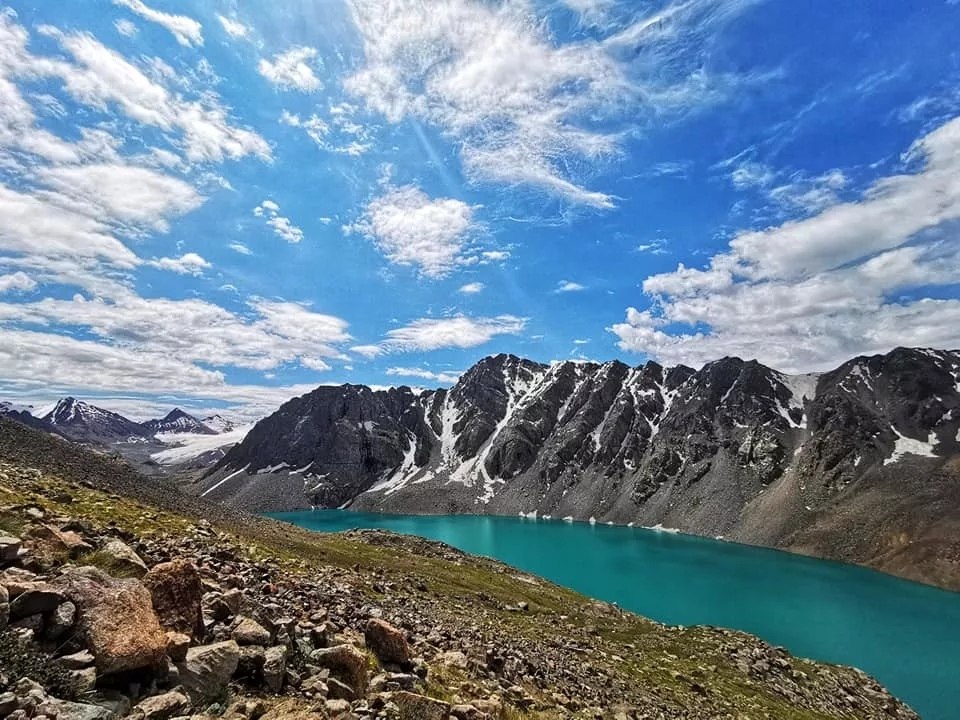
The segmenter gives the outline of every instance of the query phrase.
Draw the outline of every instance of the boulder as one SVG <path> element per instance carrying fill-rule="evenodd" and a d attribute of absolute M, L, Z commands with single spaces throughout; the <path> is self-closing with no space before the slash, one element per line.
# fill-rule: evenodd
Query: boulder
<path fill-rule="evenodd" d="M 448 703 L 425 696 L 405 691 L 398 691 L 391 696 L 391 701 L 396 704 L 399 709 L 399 720 L 447 720 L 450 714 L 451 708 Z"/>
<path fill-rule="evenodd" d="M 143 577 L 148 571 L 147 566 L 135 551 L 119 539 L 109 539 L 100 550 L 102 554 L 106 555 L 114 575 L 125 577 Z"/>
<path fill-rule="evenodd" d="M 111 720 L 115 715 L 108 709 L 97 705 L 65 701 L 54 698 L 50 698 L 39 708 L 60 720 Z"/>
<path fill-rule="evenodd" d="M 241 646 L 254 645 L 258 645 L 265 646 L 270 644 L 271 640 L 271 633 L 261 625 L 252 619 L 247 617 L 238 617 L 231 634 L 234 640 Z"/>
<path fill-rule="evenodd" d="M 184 661 L 177 664 L 181 683 L 188 693 L 192 701 L 196 703 L 210 702 L 220 697 L 236 670 L 240 659 L 241 649 L 234 640 L 190 648 Z"/>
<path fill-rule="evenodd" d="M 150 594 L 140 582 L 132 579 L 115 579 L 94 568 L 78 568 L 63 574 L 49 583 L 52 588 L 76 605 L 78 612 L 78 624 L 88 648 L 93 655 L 98 672 L 103 675 L 158 665 L 165 655 L 167 639 L 153 610 Z"/>
<path fill-rule="evenodd" d="M 10 603 L 9 612 L 9 617 L 11 621 L 34 615 L 54 612 L 60 604 L 68 601 L 67 597 L 61 592 L 51 586 L 43 584 L 37 584 L 16 596 Z"/>
<path fill-rule="evenodd" d="M 5 586 L 0 585 L 0 631 L 7 627 L 9 620 L 9 613 L 10 609 L 9 604 L 9 594 Z"/>
<path fill-rule="evenodd" d="M 162 625 L 171 630 L 189 635 L 195 639 L 202 640 L 204 629 L 201 608 L 202 585 L 199 573 L 193 564 L 183 559 L 176 559 L 169 562 L 156 565 L 143 577 L 143 582 L 151 594 L 154 609 Z"/>
<path fill-rule="evenodd" d="M 75 557 L 84 552 L 92 550 L 92 546 L 85 541 L 81 535 L 72 531 L 62 531 L 52 526 L 46 525 L 32 526 L 26 533 L 24 545 L 35 553 L 46 556 L 65 555 Z"/>
<path fill-rule="evenodd" d="M 134 707 L 128 716 L 130 718 L 137 718 L 141 720 L 168 720 L 173 717 L 188 714 L 191 706 L 190 699 L 183 693 L 179 691 L 173 691 L 147 698 Z"/>
<path fill-rule="evenodd" d="M 364 634 L 366 645 L 377 657 L 383 664 L 393 664 L 408 668 L 412 663 L 412 652 L 405 635 L 402 631 L 382 620 L 374 618 L 368 621 L 365 627 Z"/>
<path fill-rule="evenodd" d="M 342 644 L 335 647 L 315 650 L 310 656 L 313 663 L 320 667 L 329 669 L 332 675 L 346 684 L 353 692 L 356 697 L 360 697 L 365 693 L 368 681 L 367 658 L 365 654 L 351 645 Z"/>
<path fill-rule="evenodd" d="M 280 692 L 283 686 L 286 670 L 287 653 L 288 653 L 286 646 L 276 646 L 265 649 L 264 662 L 262 669 L 262 675 L 264 684 L 269 691 L 276 693 Z"/>
<path fill-rule="evenodd" d="M 15 562 L 18 558 L 22 543 L 19 538 L 5 535 L 0 535 L 0 563 L 7 562 Z"/>

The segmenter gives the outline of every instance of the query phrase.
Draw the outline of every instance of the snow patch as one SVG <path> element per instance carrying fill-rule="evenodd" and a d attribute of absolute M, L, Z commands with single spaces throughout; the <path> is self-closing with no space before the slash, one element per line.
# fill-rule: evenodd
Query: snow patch
<path fill-rule="evenodd" d="M 225 477 L 217 483 L 200 494 L 202 498 L 212 492 L 224 484 L 224 483 L 246 471 L 249 467 L 249 463 L 239 470 Z"/>
<path fill-rule="evenodd" d="M 909 454 L 924 457 L 937 457 L 933 450 L 934 446 L 938 443 L 935 433 L 931 431 L 926 442 L 907 437 L 901 434 L 895 427 L 891 426 L 892 431 L 898 436 L 895 445 L 892 455 L 888 458 L 884 460 L 884 465 L 888 465 L 898 461 L 903 456 Z"/>
<path fill-rule="evenodd" d="M 242 441 L 254 425 L 247 425 L 219 435 L 199 434 L 181 434 L 157 436 L 158 440 L 166 444 L 172 444 L 170 448 L 151 454 L 151 459 L 161 465 L 175 465 L 190 461 L 208 452 L 229 447 Z"/>

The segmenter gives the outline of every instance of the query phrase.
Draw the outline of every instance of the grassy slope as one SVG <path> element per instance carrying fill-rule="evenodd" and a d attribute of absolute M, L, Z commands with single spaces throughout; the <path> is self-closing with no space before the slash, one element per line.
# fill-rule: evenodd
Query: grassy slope
<path fill-rule="evenodd" d="M 706 628 L 669 628 L 601 603 L 490 560 L 470 556 L 424 541 L 379 533 L 317 534 L 272 521 L 240 514 L 181 495 L 154 481 L 141 477 L 120 461 L 93 453 L 0 419 L 0 507 L 36 503 L 55 515 L 80 518 L 99 526 L 114 525 L 144 536 L 184 536 L 206 519 L 222 533 L 219 540 L 243 547 L 252 558 L 275 558 L 290 574 L 309 575 L 313 569 L 334 567 L 343 569 L 353 582 L 367 589 L 372 576 L 402 583 L 421 579 L 452 617 L 476 624 L 491 637 L 513 637 L 533 643 L 565 644 L 572 648 L 592 648 L 582 661 L 637 689 L 637 695 L 670 713 L 685 710 L 690 718 L 722 716 L 798 720 L 863 717 L 855 713 L 826 713 L 797 707 L 763 683 L 751 679 L 730 660 L 730 644 L 756 645 L 758 641 L 745 635 Z M 855 683 L 863 679 L 854 672 L 793 658 L 792 667 L 814 679 L 837 675 Z M 20 531 L 14 514 L 0 512 L 0 532 Z M 12 468 L 34 468 L 29 481 L 10 482 Z M 503 606 L 524 600 L 531 606 L 528 613 L 509 612 Z M 433 694 L 444 695 L 443 685 L 434 683 Z M 694 688 L 694 684 L 708 686 L 707 696 Z"/>

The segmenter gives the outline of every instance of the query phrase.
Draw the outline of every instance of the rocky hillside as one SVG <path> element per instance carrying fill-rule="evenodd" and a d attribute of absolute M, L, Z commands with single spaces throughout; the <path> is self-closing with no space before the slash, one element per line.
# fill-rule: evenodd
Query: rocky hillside
<path fill-rule="evenodd" d="M 71 397 L 67 397 L 59 401 L 52 410 L 40 418 L 57 433 L 72 440 L 97 444 L 107 444 L 113 442 L 147 438 L 153 434 L 151 430 L 143 425 L 130 420 L 117 413 L 106 410 Z"/>
<path fill-rule="evenodd" d="M 181 495 L 168 484 L 142 478 L 121 462 L 0 418 L 0 717 L 70 720 L 213 718 L 239 720 L 320 718 L 402 720 L 546 720 L 556 718 L 775 718 L 779 720 L 913 720 L 918 716 L 859 671 L 800 660 L 747 635 L 710 628 L 669 628 L 580 596 L 497 563 L 467 556 L 443 545 L 382 533 L 316 535 Z"/>
<path fill-rule="evenodd" d="M 856 358 L 823 375 L 786 375 L 753 361 L 726 358 L 696 369 L 648 364 L 633 368 L 618 362 L 541 364 L 506 355 L 486 358 L 469 370 L 452 389 L 418 393 L 406 387 L 377 391 L 361 386 L 323 387 L 287 403 L 259 424 L 215 466 L 197 490 L 206 497 L 255 511 L 342 506 L 388 512 L 521 514 L 676 528 L 682 531 L 780 547 L 871 565 L 903 575 L 952 587 L 960 586 L 960 353 L 900 348 L 882 356 Z"/>

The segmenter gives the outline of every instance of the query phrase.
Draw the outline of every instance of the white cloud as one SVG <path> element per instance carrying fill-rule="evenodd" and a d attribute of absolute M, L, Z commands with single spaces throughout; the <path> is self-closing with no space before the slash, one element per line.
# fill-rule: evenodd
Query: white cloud
<path fill-rule="evenodd" d="M 491 262 L 501 262 L 511 258 L 511 253 L 508 251 L 493 250 L 495 251 L 485 251 L 481 253 L 482 258 Z"/>
<path fill-rule="evenodd" d="M 350 351 L 368 359 L 372 359 L 384 353 L 384 349 L 377 345 L 358 345 L 350 347 Z"/>
<path fill-rule="evenodd" d="M 149 7 L 140 0 L 113 0 L 115 5 L 125 7 L 144 19 L 162 26 L 174 36 L 179 44 L 190 47 L 203 45 L 202 27 L 200 23 L 193 19 L 185 16 L 168 14 Z"/>
<path fill-rule="evenodd" d="M 652 301 L 650 310 L 628 309 L 626 321 L 610 327 L 623 350 L 646 353 L 668 363 L 683 362 L 696 365 L 727 354 L 755 358 L 789 372 L 829 368 L 856 354 L 885 352 L 898 345 L 960 347 L 960 301 L 935 299 L 935 289 L 960 283 L 960 246 L 954 234 L 960 215 L 960 117 L 941 126 L 915 142 L 906 157 L 918 170 L 879 179 L 856 201 L 836 203 L 807 218 L 736 235 L 725 252 L 715 255 L 704 270 L 678 266 L 676 271 L 646 278 L 642 287 Z M 666 325 L 685 327 L 689 330 L 666 332 Z"/>
<path fill-rule="evenodd" d="M 20 271 L 6 275 L 0 275 L 0 294 L 11 292 L 29 292 L 35 288 L 37 284 L 31 277 L 22 271 Z"/>
<path fill-rule="evenodd" d="M 314 113 L 309 118 L 301 119 L 299 115 L 292 114 L 285 110 L 281 115 L 281 122 L 290 126 L 303 129 L 306 133 L 316 144 L 322 148 L 326 148 L 327 144 L 326 137 L 329 132 L 329 125 Z"/>
<path fill-rule="evenodd" d="M 362 219 L 346 229 L 362 233 L 376 244 L 391 263 L 414 266 L 423 276 L 434 278 L 446 276 L 457 266 L 464 263 L 463 249 L 476 227 L 473 218 L 476 207 L 452 198 L 431 198 L 415 185 L 391 189 L 368 204 Z"/>
<path fill-rule="evenodd" d="M 39 77 L 59 77 L 65 90 L 77 101 L 99 110 L 115 105 L 128 117 L 171 136 L 178 129 L 183 139 L 172 137 L 172 141 L 181 143 L 188 159 L 196 162 L 211 161 L 218 162 L 226 158 L 236 159 L 249 155 L 270 159 L 271 149 L 260 135 L 250 129 L 234 127 L 230 124 L 227 110 L 221 105 L 217 96 L 206 88 L 194 99 L 186 99 L 179 91 L 173 92 L 160 81 L 186 83 L 166 65 L 159 81 L 151 78 L 139 67 L 85 33 L 65 33 L 45 25 L 39 31 L 59 41 L 73 59 L 73 63 L 57 59 L 34 57 L 25 51 L 26 34 L 16 41 L 14 61 L 15 73 Z M 9 17 L 5 15 L 0 21 L 0 34 L 8 31 Z"/>
<path fill-rule="evenodd" d="M 186 364 L 201 363 L 210 367 L 239 367 L 267 371 L 292 361 L 345 357 L 335 346 L 350 341 L 347 322 L 337 317 L 315 312 L 301 304 L 257 299 L 250 302 L 251 317 L 235 314 L 215 304 L 199 299 L 173 300 L 162 298 L 141 298 L 130 292 L 111 300 L 85 300 L 81 295 L 69 300 L 46 298 L 34 302 L 0 305 L 0 327 L 15 323 L 22 327 L 43 326 L 51 323 L 87 330 L 96 340 L 95 344 L 114 350 L 121 348 L 141 356 L 164 355 Z"/>
<path fill-rule="evenodd" d="M 435 350 L 443 348 L 469 348 L 484 344 L 497 335 L 516 335 L 522 332 L 526 325 L 526 319 L 510 315 L 502 315 L 489 318 L 484 317 L 476 318 L 461 316 L 446 318 L 421 318 L 403 327 L 390 330 L 381 345 L 385 350 L 402 352 Z"/>
<path fill-rule="evenodd" d="M 157 268 L 174 272 L 178 274 L 199 276 L 203 274 L 203 270 L 210 268 L 212 265 L 202 257 L 195 253 L 187 253 L 177 258 L 164 257 L 156 260 L 150 261 L 150 265 Z"/>
<path fill-rule="evenodd" d="M 139 31 L 136 25 L 132 22 L 126 19 L 120 19 L 115 21 L 114 25 L 117 31 L 122 35 L 126 37 L 133 37 L 137 35 Z"/>
<path fill-rule="evenodd" d="M 556 293 L 562 293 L 577 292 L 585 290 L 586 286 L 576 282 L 565 280 L 559 281 L 557 288 L 553 291 Z"/>
<path fill-rule="evenodd" d="M 484 283 L 480 282 L 472 282 L 464 285 L 459 288 L 458 292 L 465 294 L 476 294 L 481 292 L 485 287 Z"/>
<path fill-rule="evenodd" d="M 449 372 L 441 371 L 437 372 L 422 368 L 406 367 L 391 367 L 386 370 L 386 375 L 391 376 L 424 379 L 444 384 L 451 385 L 457 382 L 463 372 Z"/>
<path fill-rule="evenodd" d="M 317 49 L 310 47 L 295 47 L 274 57 L 272 61 L 262 58 L 257 66 L 260 74 L 272 83 L 283 89 L 290 89 L 305 92 L 313 92 L 322 88 L 322 84 L 315 73 L 309 62 L 314 60 L 317 55 Z"/>
<path fill-rule="evenodd" d="M 471 180 L 532 187 L 576 204 L 609 209 L 616 199 L 605 193 L 585 188 L 585 181 L 601 163 L 618 155 L 628 130 L 647 122 L 661 122 L 722 98 L 732 78 L 713 78 L 704 70 L 712 45 L 710 41 L 722 24 L 748 4 L 747 0 L 680 0 L 666 5 L 658 15 L 602 29 L 605 38 L 564 41 L 551 33 L 548 24 L 537 18 L 534 4 L 518 0 L 490 4 L 471 0 L 445 0 L 433 3 L 405 0 L 385 4 L 377 0 L 349 0 L 352 16 L 363 41 L 365 64 L 345 81 L 346 89 L 393 124 L 411 116 L 434 124 L 459 147 L 465 170 Z M 577 0 L 578 9 L 599 10 L 601 1 Z"/>
<path fill-rule="evenodd" d="M 667 241 L 661 238 L 658 238 L 648 243 L 644 243 L 637 245 L 636 250 L 641 253 L 648 253 L 654 255 L 663 255 L 669 253 L 666 249 Z"/>
<path fill-rule="evenodd" d="M 249 247 L 242 243 L 238 242 L 233 242 L 228 245 L 229 248 L 236 252 L 240 254 L 247 255 L 253 255 L 253 251 Z"/>
<path fill-rule="evenodd" d="M 276 235 L 289 243 L 294 244 L 301 242 L 305 237 L 302 229 L 293 224 L 290 219 L 279 214 L 279 206 L 274 201 L 268 200 L 264 200 L 254 211 L 255 216 L 266 218 L 266 224 L 271 227 Z"/>
<path fill-rule="evenodd" d="M 250 33 L 250 28 L 239 20 L 218 14 L 217 18 L 226 33 L 231 37 L 235 39 L 246 38 Z"/>
<path fill-rule="evenodd" d="M 179 179 L 145 168 L 117 163 L 113 164 L 90 164 L 78 166 L 41 168 L 35 171 L 36 178 L 53 192 L 39 192 L 40 196 L 53 202 L 104 222 L 110 222 L 133 227 L 143 227 L 162 232 L 169 230 L 168 218 L 185 214 L 202 205 L 203 199 L 191 185 Z"/>

